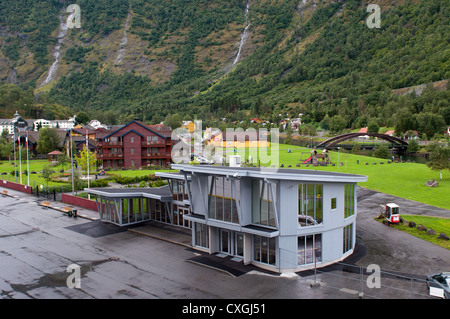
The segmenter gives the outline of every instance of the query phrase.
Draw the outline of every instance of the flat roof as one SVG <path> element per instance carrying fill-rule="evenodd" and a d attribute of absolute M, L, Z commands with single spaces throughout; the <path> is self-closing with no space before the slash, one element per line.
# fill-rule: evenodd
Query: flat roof
<path fill-rule="evenodd" d="M 178 172 L 155 172 L 155 175 L 161 178 L 167 178 L 171 179 L 184 180 L 184 174 L 182 174 Z M 190 176 L 187 176 L 187 179 L 190 180 Z"/>
<path fill-rule="evenodd" d="M 85 188 L 84 190 L 90 194 L 93 194 L 111 198 L 133 198 L 140 197 L 156 199 L 163 201 L 172 201 L 172 195 L 168 186 L 168 185 L 157 188 L 146 187 L 142 188 Z"/>
<path fill-rule="evenodd" d="M 345 173 L 311 170 L 288 168 L 253 167 L 235 167 L 223 166 L 201 165 L 173 164 L 171 168 L 187 172 L 203 174 L 218 175 L 224 175 L 236 177 L 250 177 L 284 180 L 312 181 L 325 182 L 364 182 L 368 180 L 368 176 Z"/>

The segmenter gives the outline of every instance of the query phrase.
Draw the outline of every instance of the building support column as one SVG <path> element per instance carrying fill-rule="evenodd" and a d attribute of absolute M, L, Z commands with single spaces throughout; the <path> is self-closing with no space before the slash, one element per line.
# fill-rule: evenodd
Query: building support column
<path fill-rule="evenodd" d="M 244 255 L 243 259 L 244 265 L 247 265 L 251 263 L 252 259 L 252 235 L 247 233 L 244 233 L 244 238 L 243 243 L 244 247 L 244 251 L 243 255 Z"/>

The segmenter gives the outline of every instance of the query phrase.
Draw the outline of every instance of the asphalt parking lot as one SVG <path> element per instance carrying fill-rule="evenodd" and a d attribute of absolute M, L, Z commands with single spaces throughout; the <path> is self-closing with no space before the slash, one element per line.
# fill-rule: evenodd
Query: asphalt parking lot
<path fill-rule="evenodd" d="M 188 261 L 200 255 L 186 245 L 172 243 L 148 236 L 138 229 L 125 230 L 95 221 L 96 213 L 82 210 L 78 212 L 86 217 L 74 219 L 56 211 L 40 207 L 35 197 L 8 190 L 8 192 L 17 194 L 20 198 L 0 197 L 0 299 L 103 299 L 117 298 L 166 299 L 358 299 L 359 282 L 349 287 L 349 279 L 344 276 L 329 276 L 335 272 L 312 274 L 271 274 L 252 269 L 236 276 Z M 382 194 L 360 189 L 359 196 L 357 227 L 358 249 L 351 260 L 355 265 L 365 267 L 370 264 L 377 264 L 384 270 L 423 278 L 427 273 L 442 271 L 450 265 L 450 252 L 444 249 L 402 233 L 373 220 L 374 214 L 373 207 L 386 200 L 397 201 Z M 71 273 L 67 271 L 68 265 L 78 265 L 81 273 L 80 288 L 68 288 L 68 279 Z M 370 295 L 379 298 L 412 298 L 407 292 L 405 296 L 387 290 L 382 294 L 365 294 L 364 299 Z M 426 209 L 430 215 L 449 216 L 450 211 L 421 206 L 418 214 Z M 400 204 L 404 207 L 417 208 L 417 203 L 406 201 Z M 316 289 L 309 286 L 315 278 L 321 284 Z M 421 293 L 426 293 L 421 285 Z M 425 298 L 423 294 L 417 298 Z"/>

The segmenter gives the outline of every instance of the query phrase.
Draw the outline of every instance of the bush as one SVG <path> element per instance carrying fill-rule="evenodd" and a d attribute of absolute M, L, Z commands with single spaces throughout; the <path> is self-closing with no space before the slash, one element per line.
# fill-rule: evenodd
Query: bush
<path fill-rule="evenodd" d="M 159 179 L 156 175 L 152 174 L 153 175 L 137 176 L 129 177 L 125 177 L 119 176 L 115 178 L 115 181 L 120 184 L 130 184 L 139 183 L 143 181 L 146 182 L 159 180 Z"/>
<path fill-rule="evenodd" d="M 373 156 L 378 158 L 389 159 L 391 155 L 387 146 L 386 145 L 382 145 L 374 151 Z"/>

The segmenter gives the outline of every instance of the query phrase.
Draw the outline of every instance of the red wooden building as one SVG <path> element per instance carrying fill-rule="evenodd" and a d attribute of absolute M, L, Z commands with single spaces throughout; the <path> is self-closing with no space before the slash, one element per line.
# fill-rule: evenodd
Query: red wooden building
<path fill-rule="evenodd" d="M 97 159 L 101 161 L 104 168 L 118 168 L 116 167 L 136 168 L 148 166 L 166 166 L 170 164 L 171 160 L 171 152 L 172 148 L 171 131 L 170 127 L 159 125 L 147 125 L 137 120 L 131 122 L 113 131 L 97 132 L 96 137 L 97 155 Z"/>

